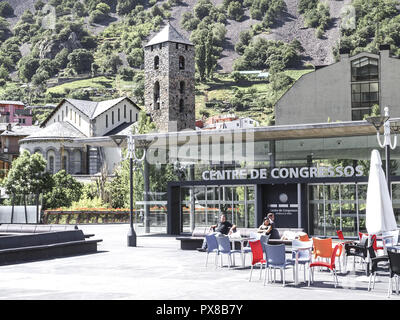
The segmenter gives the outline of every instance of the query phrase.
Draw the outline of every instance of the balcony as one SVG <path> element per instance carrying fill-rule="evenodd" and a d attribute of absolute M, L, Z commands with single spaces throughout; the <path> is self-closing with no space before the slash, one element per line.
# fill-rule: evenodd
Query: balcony
<path fill-rule="evenodd" d="M 16 109 L 15 111 L 15 115 L 20 116 L 31 116 L 31 111 L 26 109 Z"/>

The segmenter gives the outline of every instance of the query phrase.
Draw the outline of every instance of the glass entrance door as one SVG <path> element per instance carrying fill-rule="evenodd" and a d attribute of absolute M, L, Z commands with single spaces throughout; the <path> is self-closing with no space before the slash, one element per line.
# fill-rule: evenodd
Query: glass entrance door
<path fill-rule="evenodd" d="M 219 220 L 219 216 L 223 213 L 227 215 L 227 220 L 241 228 L 248 227 L 254 227 L 255 219 L 255 185 L 235 185 L 233 186 L 223 185 L 221 186 L 197 186 L 181 187 L 181 212 L 182 216 L 183 232 L 190 232 L 196 227 L 205 227 L 217 224 Z"/>

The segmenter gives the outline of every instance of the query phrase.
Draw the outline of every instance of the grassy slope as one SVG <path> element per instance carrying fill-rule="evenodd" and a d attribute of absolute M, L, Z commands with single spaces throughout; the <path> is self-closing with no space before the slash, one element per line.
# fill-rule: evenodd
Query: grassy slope
<path fill-rule="evenodd" d="M 206 83 L 196 83 L 196 119 L 201 118 L 199 111 L 205 109 L 212 115 L 220 114 L 221 110 L 210 108 L 205 108 L 205 101 L 216 100 L 229 101 L 232 96 L 232 92 L 236 89 L 244 91 L 244 96 L 249 95 L 248 97 L 253 100 L 261 96 L 266 97 L 274 103 L 283 95 L 284 91 L 275 92 L 271 89 L 271 85 L 265 80 L 256 80 L 235 82 L 233 78 L 228 75 L 216 74 L 215 79 Z M 89 88 L 95 88 L 99 89 L 112 88 L 117 89 L 120 95 L 131 95 L 132 89 L 134 82 L 130 81 L 124 81 L 114 77 L 106 77 L 102 76 L 89 79 L 75 81 L 56 86 L 48 89 L 48 92 L 63 94 L 67 90 L 73 91 L 74 90 Z M 240 116 L 249 116 L 259 121 L 264 124 L 268 123 L 269 117 L 266 113 L 254 110 L 250 109 L 242 111 L 233 111 Z M 286 70 L 285 73 L 297 81 L 302 75 L 312 71 L 314 69 L 302 69 L 298 70 Z M 111 98 L 106 95 L 100 98 L 105 99 Z M 246 93 L 251 88 L 254 93 Z M 91 97 L 96 101 L 100 97 Z"/>
<path fill-rule="evenodd" d="M 227 76 L 218 75 L 214 81 L 203 84 L 196 85 L 196 118 L 200 118 L 199 110 L 205 109 L 205 102 L 215 99 L 216 100 L 229 101 L 235 88 L 244 92 L 244 97 L 248 97 L 252 100 L 256 99 L 257 97 L 264 96 L 274 103 L 284 94 L 285 90 L 275 92 L 271 89 L 271 85 L 265 80 L 235 82 L 231 77 Z M 233 111 L 239 116 L 249 116 L 259 121 L 263 124 L 267 124 L 270 118 L 266 113 L 250 109 L 243 111 Z M 285 73 L 296 81 L 304 74 L 311 72 L 314 69 L 300 69 L 298 70 L 286 70 Z M 207 108 L 206 110 L 212 115 L 216 115 L 220 113 L 220 110 Z M 250 88 L 258 92 L 251 94 L 245 92 L 250 89 Z"/>

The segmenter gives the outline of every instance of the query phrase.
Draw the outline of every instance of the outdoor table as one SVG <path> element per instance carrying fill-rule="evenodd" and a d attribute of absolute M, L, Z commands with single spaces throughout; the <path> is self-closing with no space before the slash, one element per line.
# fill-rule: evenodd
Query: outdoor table
<path fill-rule="evenodd" d="M 229 239 L 232 244 L 232 250 L 236 249 L 235 248 L 235 244 L 236 242 L 240 242 L 241 247 L 240 251 L 241 249 L 242 266 L 244 269 L 245 265 L 245 260 L 244 243 L 245 241 L 249 241 L 249 238 L 237 237 L 229 237 Z"/>
<path fill-rule="evenodd" d="M 308 250 L 310 253 L 310 257 L 311 259 L 312 251 L 312 247 L 292 247 L 290 251 L 290 252 L 295 253 L 295 266 L 294 264 L 295 272 L 295 277 L 294 281 L 295 285 L 298 285 L 298 264 L 299 255 L 300 251 L 303 251 Z"/>
<path fill-rule="evenodd" d="M 396 251 L 400 251 L 400 245 L 394 245 L 392 246 L 387 246 L 386 248 L 390 250 L 391 250 L 391 249 Z"/>

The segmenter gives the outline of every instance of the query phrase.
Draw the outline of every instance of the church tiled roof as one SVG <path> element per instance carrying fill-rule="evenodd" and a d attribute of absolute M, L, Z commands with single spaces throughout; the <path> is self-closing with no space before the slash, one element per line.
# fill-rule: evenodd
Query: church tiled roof
<path fill-rule="evenodd" d="M 132 100 L 127 97 L 120 97 L 120 98 L 96 102 L 88 100 L 83 100 L 73 99 L 67 98 L 62 100 L 60 103 L 40 126 L 43 127 L 51 117 L 54 113 L 55 114 L 60 107 L 66 101 L 71 104 L 79 110 L 90 119 L 94 119 L 107 110 L 125 99 L 129 100 L 139 111 L 140 109 Z"/>
<path fill-rule="evenodd" d="M 147 43 L 145 47 L 162 43 L 167 42 L 173 42 L 191 45 L 193 46 L 193 44 L 189 40 L 184 37 L 168 22 L 166 26 L 158 33 Z"/>
<path fill-rule="evenodd" d="M 65 122 L 57 122 L 53 123 L 46 127 L 39 130 L 23 140 L 27 139 L 31 140 L 32 139 L 60 139 L 79 138 L 86 137 L 82 132 L 77 129 L 71 124 L 69 122 Z"/>

